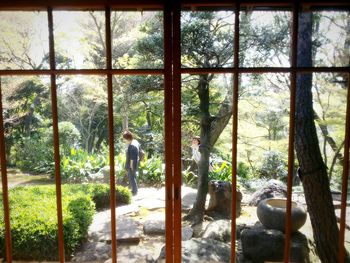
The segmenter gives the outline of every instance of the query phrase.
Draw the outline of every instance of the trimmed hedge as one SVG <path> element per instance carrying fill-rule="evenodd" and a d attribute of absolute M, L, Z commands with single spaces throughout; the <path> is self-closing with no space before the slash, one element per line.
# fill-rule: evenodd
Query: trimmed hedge
<path fill-rule="evenodd" d="M 22 186 L 13 188 L 9 191 L 11 214 L 11 228 L 13 255 L 13 259 L 28 260 L 58 260 L 58 242 L 57 219 L 55 185 L 44 186 Z M 86 185 L 62 185 L 62 200 L 63 226 L 66 258 L 69 258 L 74 251 L 81 243 L 86 238 L 89 225 L 91 224 L 96 208 L 100 209 L 109 206 L 109 186 L 104 184 L 90 184 Z M 121 187 L 117 187 L 117 194 L 118 204 L 123 203 L 130 203 L 131 199 L 131 194 L 128 189 Z M 0 209 L 0 258 L 4 257 L 5 233 L 3 218 L 3 209 Z M 0 194 L 0 202 L 2 197 Z"/>
<path fill-rule="evenodd" d="M 83 184 L 79 185 L 71 184 L 63 186 L 63 195 L 65 191 L 72 193 L 76 193 L 81 192 L 85 194 L 90 195 L 96 206 L 97 211 L 98 210 L 110 207 L 110 186 L 107 184 L 101 184 L 95 183 L 97 184 Z M 118 205 L 127 204 L 131 203 L 132 196 L 130 191 L 128 188 L 121 186 L 116 186 L 116 200 Z"/>

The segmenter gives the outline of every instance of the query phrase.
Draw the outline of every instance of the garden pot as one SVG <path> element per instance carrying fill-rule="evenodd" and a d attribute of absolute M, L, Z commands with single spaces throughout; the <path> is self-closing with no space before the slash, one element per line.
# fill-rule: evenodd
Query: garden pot
<path fill-rule="evenodd" d="M 279 230 L 283 232 L 285 231 L 286 213 L 287 200 L 285 199 L 273 198 L 262 200 L 259 204 L 257 208 L 257 215 L 261 223 L 268 229 L 274 229 Z M 291 219 L 291 231 L 296 232 L 305 224 L 307 216 L 305 209 L 297 204 L 296 202 L 292 202 Z"/>

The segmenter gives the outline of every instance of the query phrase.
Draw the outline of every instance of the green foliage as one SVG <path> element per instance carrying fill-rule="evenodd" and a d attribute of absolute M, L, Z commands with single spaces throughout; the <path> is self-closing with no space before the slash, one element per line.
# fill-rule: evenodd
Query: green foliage
<path fill-rule="evenodd" d="M 17 187 L 10 190 L 11 200 L 10 198 L 11 216 L 11 231 L 13 246 L 13 256 L 15 259 L 28 260 L 57 260 L 58 256 L 57 235 L 57 219 L 55 190 L 54 186 L 28 186 L 26 187 Z M 91 199 L 91 196 L 81 193 L 74 193 L 64 190 L 62 199 L 63 223 L 66 255 L 68 258 L 86 236 L 88 228 L 92 221 L 94 213 L 95 206 Z M 3 221 L 0 221 L 0 243 L 3 248 L 5 242 Z M 0 210 L 0 217 L 3 217 L 3 210 Z"/>
<path fill-rule="evenodd" d="M 152 185 L 152 186 L 164 184 L 165 180 L 165 166 L 161 157 L 157 156 L 153 156 L 150 158 L 145 158 L 145 160 L 139 164 L 139 183 L 142 183 L 146 185 Z"/>
<path fill-rule="evenodd" d="M 11 162 L 22 171 L 34 173 L 47 173 L 53 175 L 54 168 L 53 137 L 53 131 L 52 126 L 48 128 L 44 128 L 38 129 L 35 133 L 30 136 L 23 138 L 12 147 L 11 152 Z M 80 136 L 79 132 L 73 124 L 69 122 L 60 122 L 58 125 L 59 130 L 60 152 L 63 157 L 68 154 L 70 154 L 71 148 L 79 142 Z"/>
<path fill-rule="evenodd" d="M 57 231 L 57 220 L 55 186 L 51 185 L 49 186 L 37 186 L 15 187 L 10 190 L 11 226 L 11 232 L 13 244 L 13 256 L 15 259 L 28 260 L 58 260 Z M 78 185 L 62 185 L 62 201 L 64 240 L 66 256 L 69 258 L 72 253 L 81 243 L 86 237 L 88 228 L 92 221 L 95 212 L 95 208 L 100 209 L 107 207 L 109 204 L 109 185 L 105 184 L 83 184 Z M 125 187 L 117 186 L 116 191 L 116 197 L 118 204 L 127 204 L 131 202 L 131 192 Z M 4 222 L 0 220 L 0 247 L 4 247 L 5 238 L 4 227 Z M 0 218 L 3 218 L 3 210 L 0 210 Z M 0 251 L 0 257 L 3 257 L 4 251 Z M 2 197 L 0 194 L 0 202 Z"/>
<path fill-rule="evenodd" d="M 232 182 L 232 167 L 228 162 L 224 161 L 220 164 L 213 164 L 213 169 L 209 174 L 209 180 L 215 180 L 228 181 Z"/>
<path fill-rule="evenodd" d="M 64 121 L 58 123 L 59 135 L 60 151 L 61 155 L 68 154 L 69 154 L 71 148 L 74 147 L 78 146 L 79 142 L 81 138 L 79 131 L 73 123 Z M 46 132 L 46 136 L 44 136 L 48 141 L 48 145 L 53 145 L 53 129 L 51 126 Z"/>
<path fill-rule="evenodd" d="M 126 154 L 124 153 L 120 153 L 116 156 L 115 157 L 115 172 L 116 178 L 119 178 L 119 180 L 123 180 L 122 179 L 126 173 L 125 168 L 126 158 Z"/>
<path fill-rule="evenodd" d="M 232 168 L 231 164 L 226 161 L 224 161 L 220 164 L 213 164 L 213 168 L 211 172 L 209 174 L 209 180 L 215 180 L 228 181 L 232 182 Z M 249 180 L 251 177 L 251 172 L 249 166 L 242 162 L 238 162 L 237 169 L 237 178 L 239 182 L 243 182 Z"/>
<path fill-rule="evenodd" d="M 264 178 L 271 179 L 269 178 L 285 181 L 287 177 L 287 165 L 281 153 L 276 151 L 269 151 L 264 154 L 264 158 L 263 159 L 262 164 L 258 171 L 259 175 L 259 177 Z"/>
<path fill-rule="evenodd" d="M 53 156 L 52 145 L 48 145 L 46 140 L 42 139 L 40 135 L 35 135 L 31 137 L 27 137 L 23 138 L 21 142 L 16 144 L 12 147 L 10 156 L 12 165 L 13 164 L 22 171 L 26 172 L 39 173 L 52 173 L 54 170 L 54 163 Z"/>
<path fill-rule="evenodd" d="M 183 170 L 182 173 L 182 177 L 185 184 L 189 186 L 194 187 L 197 185 L 198 180 L 198 176 L 195 172 L 191 171 L 191 167 L 189 166 L 188 165 L 187 169 Z"/>
<path fill-rule="evenodd" d="M 71 148 L 70 154 L 61 157 L 61 177 L 64 182 L 77 183 L 88 182 L 88 176 L 93 173 L 95 173 L 100 169 L 105 166 L 109 165 L 108 157 L 107 153 L 103 153 L 99 154 L 95 153 L 89 153 L 83 149 L 77 149 Z"/>
<path fill-rule="evenodd" d="M 110 203 L 110 188 L 109 184 L 81 184 L 79 185 L 64 185 L 64 189 L 65 189 L 69 192 L 76 192 L 74 193 L 80 192 L 87 195 L 91 196 L 91 197 L 94 202 L 97 210 L 103 209 L 109 207 Z M 116 186 L 116 200 L 118 205 L 127 204 L 131 204 L 131 193 L 129 189 L 125 187 L 121 186 Z"/>
<path fill-rule="evenodd" d="M 237 169 L 239 178 L 243 179 L 244 180 L 248 180 L 250 179 L 252 175 L 251 174 L 251 170 L 249 166 L 243 162 L 238 162 L 238 166 Z"/>

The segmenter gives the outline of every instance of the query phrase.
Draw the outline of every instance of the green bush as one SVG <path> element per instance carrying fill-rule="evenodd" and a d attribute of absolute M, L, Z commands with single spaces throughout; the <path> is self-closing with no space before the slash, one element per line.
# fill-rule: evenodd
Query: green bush
<path fill-rule="evenodd" d="M 286 182 L 287 178 L 287 163 L 282 153 L 277 151 L 269 151 L 264 153 L 264 157 L 262 161 L 262 163 L 258 171 L 258 174 L 260 178 L 271 179 L 278 179 L 282 181 Z"/>
<path fill-rule="evenodd" d="M 110 206 L 110 186 L 107 184 L 84 184 L 80 185 L 64 185 L 62 190 L 70 192 L 74 191 L 76 193 L 80 192 L 89 195 L 95 203 L 96 209 L 100 210 L 101 209 L 106 208 Z M 128 188 L 121 186 L 116 186 L 116 200 L 118 205 L 126 204 L 130 204 L 132 196 L 130 191 Z"/>
<path fill-rule="evenodd" d="M 76 146 L 78 145 L 81 138 L 80 132 L 79 131 L 73 123 L 64 121 L 58 123 L 59 135 L 60 150 L 61 154 L 69 154 L 71 148 Z M 45 136 L 43 137 L 47 138 L 47 141 L 49 145 L 53 145 L 53 130 L 52 125 L 51 127 L 45 130 Z"/>
<path fill-rule="evenodd" d="M 11 224 L 11 229 L 13 252 L 13 259 L 30 260 L 57 260 L 58 256 L 57 235 L 57 220 L 55 186 L 27 186 L 25 187 L 17 187 L 10 190 Z M 95 209 L 95 206 L 90 196 L 79 193 L 74 193 L 64 192 L 62 199 L 63 225 L 65 242 L 65 249 L 66 255 L 68 258 L 86 236 L 88 228 L 92 221 Z M 0 243 L 3 248 L 4 242 L 4 227 L 3 222 L 0 222 Z M 4 212 L 0 210 L 0 218 Z"/>
<path fill-rule="evenodd" d="M 19 143 L 14 145 L 11 149 L 10 157 L 13 164 L 22 171 L 26 172 L 37 173 L 53 173 L 54 169 L 54 165 L 52 145 L 47 144 L 46 140 L 42 139 L 40 134 L 29 137 L 23 138 Z"/>
<path fill-rule="evenodd" d="M 22 139 L 12 147 L 10 157 L 11 163 L 13 163 L 16 167 L 25 172 L 36 173 L 50 173 L 53 177 L 54 169 L 53 135 L 52 127 L 47 128 L 42 128 L 37 130 L 36 133 Z M 80 134 L 76 127 L 71 122 L 60 122 L 58 125 L 59 131 L 60 151 L 62 158 L 66 158 L 63 156 L 69 155 L 71 147 L 77 145 L 80 139 Z"/>
<path fill-rule="evenodd" d="M 13 246 L 13 255 L 14 259 L 28 260 L 58 260 L 58 254 L 57 217 L 56 204 L 55 186 L 52 185 L 48 186 L 37 186 L 15 187 L 10 190 L 11 224 L 11 231 Z M 89 184 L 83 185 L 62 185 L 62 201 L 63 225 L 65 249 L 67 259 L 86 237 L 88 228 L 92 221 L 95 212 L 95 208 L 102 208 L 109 204 L 109 186 L 106 184 Z M 118 186 L 116 192 L 118 203 L 130 203 L 131 199 L 131 192 L 126 188 Z M 0 219 L 0 247 L 3 248 L 5 244 L 5 239 L 4 222 Z M 1 208 L 0 213 L 0 218 L 3 218 L 3 211 Z M 4 257 L 4 251 L 0 251 L 0 257 Z M 0 194 L 0 202 L 2 197 Z"/>
<path fill-rule="evenodd" d="M 140 163 L 139 168 L 139 183 L 142 183 L 146 185 L 152 185 L 150 186 L 160 185 L 165 183 L 165 166 L 161 157 L 157 156 L 153 156 L 150 158 L 146 158 Z"/>
<path fill-rule="evenodd" d="M 213 169 L 209 174 L 209 180 L 216 180 L 227 181 L 232 182 L 232 168 L 231 164 L 226 161 L 224 161 L 219 165 L 214 163 L 213 168 Z M 237 167 L 237 186 L 240 187 L 241 185 L 246 186 L 246 184 L 250 178 L 251 174 L 249 166 L 242 162 L 238 162 Z"/>
<path fill-rule="evenodd" d="M 65 155 L 61 157 L 61 177 L 64 182 L 75 183 L 81 183 L 88 182 L 88 175 L 96 172 L 103 167 L 108 165 L 108 159 L 107 148 L 103 148 L 107 151 L 103 151 L 103 153 L 89 153 L 82 149 L 76 149 L 72 148 L 69 155 Z"/>

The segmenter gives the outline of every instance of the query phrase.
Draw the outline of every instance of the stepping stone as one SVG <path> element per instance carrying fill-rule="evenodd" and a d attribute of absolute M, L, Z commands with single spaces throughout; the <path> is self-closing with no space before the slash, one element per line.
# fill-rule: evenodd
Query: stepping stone
<path fill-rule="evenodd" d="M 144 223 L 143 228 L 144 234 L 149 235 L 164 235 L 165 233 L 165 221 L 163 220 L 146 220 Z"/>
<path fill-rule="evenodd" d="M 87 242 L 82 245 L 82 246 L 73 258 L 72 257 L 72 262 L 100 262 L 110 258 L 112 253 L 111 245 L 107 244 L 103 242 Z"/>
<path fill-rule="evenodd" d="M 143 228 L 144 233 L 148 235 L 164 235 L 165 233 L 165 214 L 163 213 L 154 213 L 147 217 L 147 218 L 144 223 Z"/>
<path fill-rule="evenodd" d="M 165 219 L 161 219 L 157 218 L 159 219 L 147 219 L 143 225 L 143 232 L 147 235 L 165 235 Z M 193 234 L 193 229 L 189 226 L 182 226 L 181 233 L 182 242 L 183 241 L 189 240 L 192 238 Z"/>
<path fill-rule="evenodd" d="M 131 205 L 127 205 L 121 206 L 116 208 L 116 212 L 117 216 L 124 215 L 132 213 L 135 213 L 139 212 L 140 208 L 139 206 L 134 204 L 129 204 Z"/>
<path fill-rule="evenodd" d="M 117 218 L 116 226 L 117 224 L 117 238 L 118 242 L 135 243 L 139 242 L 142 235 L 141 224 L 128 216 L 121 216 Z M 93 222 L 89 228 L 88 234 L 90 239 L 96 242 L 102 242 L 111 243 L 111 226 L 110 213 L 106 213 L 106 211 L 95 214 Z"/>
<path fill-rule="evenodd" d="M 117 241 L 119 242 L 132 243 L 137 243 L 140 241 L 142 234 L 141 228 L 141 224 L 133 219 L 129 217 L 125 216 L 117 219 Z"/>
<path fill-rule="evenodd" d="M 162 208 L 165 208 L 165 201 L 160 199 L 156 199 L 146 198 L 145 199 L 135 202 L 138 206 L 145 208 L 148 210 L 154 210 Z"/>

